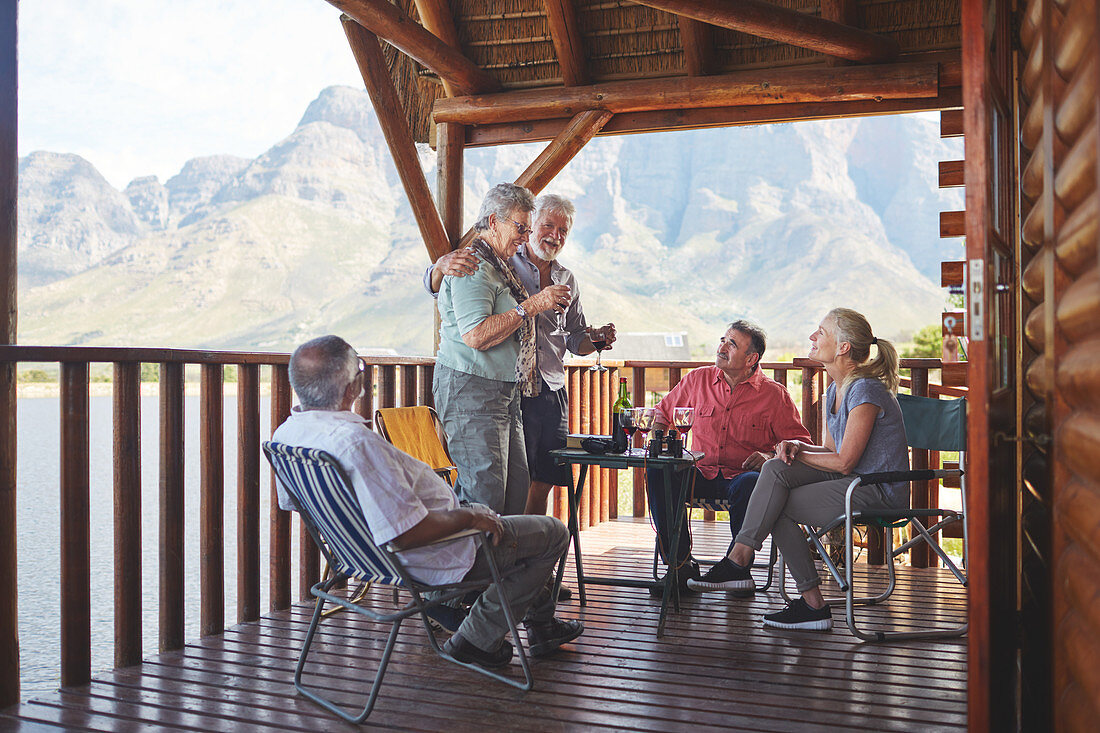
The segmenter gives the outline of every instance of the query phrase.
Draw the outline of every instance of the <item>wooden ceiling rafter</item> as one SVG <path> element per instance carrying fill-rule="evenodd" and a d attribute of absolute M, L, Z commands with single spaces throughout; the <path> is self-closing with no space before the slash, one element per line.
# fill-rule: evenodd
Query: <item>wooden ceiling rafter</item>
<path fill-rule="evenodd" d="M 856 0 L 820 0 L 820 14 L 821 18 L 851 27 L 859 27 L 859 14 Z M 833 66 L 852 63 L 845 59 L 831 56 L 826 59 L 826 64 Z"/>
<path fill-rule="evenodd" d="M 590 79 L 587 68 L 584 43 L 580 33 L 575 10 L 572 0 L 544 0 L 547 20 L 564 86 L 580 86 L 587 85 Z"/>
<path fill-rule="evenodd" d="M 658 110 L 761 105 L 781 103 L 814 103 L 865 100 L 932 98 L 939 94 L 939 64 L 918 62 L 871 66 L 820 68 L 766 69 L 703 77 L 654 79 L 603 83 L 584 87 L 540 88 L 436 100 L 433 112 L 433 121 L 472 124 L 519 122 L 572 116 L 584 110 L 605 109 L 616 114 Z"/>
<path fill-rule="evenodd" d="M 527 188 L 537 196 L 545 187 L 613 117 L 612 112 L 597 109 L 583 111 L 573 117 L 566 125 L 547 145 L 534 160 L 515 180 L 515 184 Z M 471 227 L 463 236 L 458 246 L 466 246 L 474 238 L 475 232 Z"/>
<path fill-rule="evenodd" d="M 715 63 L 714 58 L 715 47 L 714 40 L 714 30 L 712 26 L 684 16 L 679 16 L 678 20 L 682 47 L 684 72 L 689 76 L 703 76 L 713 72 Z"/>
<path fill-rule="evenodd" d="M 361 73 L 380 125 L 414 214 L 422 238 L 433 262 L 440 256 L 450 251 L 450 243 L 421 167 L 412 134 L 396 89 L 385 62 L 378 36 L 358 23 L 354 18 L 344 15 L 341 21 L 354 57 Z"/>
<path fill-rule="evenodd" d="M 427 31 L 436 36 L 450 47 L 461 53 L 461 45 L 454 19 L 447 0 L 413 0 L 422 24 Z M 447 96 L 455 96 L 459 95 L 450 80 L 440 77 Z"/>
<path fill-rule="evenodd" d="M 501 88 L 500 81 L 482 69 L 456 49 L 415 21 L 387 0 L 326 0 L 357 22 L 361 27 L 395 47 L 437 75 L 452 86 L 457 96 L 497 91 Z"/>
<path fill-rule="evenodd" d="M 735 4 L 724 0 L 632 0 L 634 3 L 716 26 L 808 49 L 819 53 L 862 63 L 884 63 L 896 59 L 900 52 L 898 44 L 892 39 L 841 23 L 782 7 L 760 0 L 738 0 Z"/>

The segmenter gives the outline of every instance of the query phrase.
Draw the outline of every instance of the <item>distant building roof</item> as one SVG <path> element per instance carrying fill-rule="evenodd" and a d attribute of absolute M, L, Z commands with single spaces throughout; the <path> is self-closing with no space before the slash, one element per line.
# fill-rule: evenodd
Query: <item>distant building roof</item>
<path fill-rule="evenodd" d="M 661 360 L 684 361 L 691 358 L 687 331 L 678 332 L 641 332 L 619 333 L 611 353 L 616 359 L 641 361 L 652 360 Z"/>

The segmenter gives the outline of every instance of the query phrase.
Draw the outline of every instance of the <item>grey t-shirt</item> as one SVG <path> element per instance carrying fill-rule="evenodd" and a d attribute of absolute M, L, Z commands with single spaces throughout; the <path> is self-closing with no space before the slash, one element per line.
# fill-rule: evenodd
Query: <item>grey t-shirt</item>
<path fill-rule="evenodd" d="M 827 427 L 837 450 L 841 448 L 848 416 L 853 408 L 869 402 L 880 408 L 863 453 L 856 465 L 853 473 L 860 474 L 909 469 L 909 458 L 904 423 L 900 407 L 896 398 L 879 380 L 872 378 L 861 378 L 850 383 L 843 397 L 843 403 L 834 411 L 837 389 L 837 383 L 830 384 L 827 391 L 826 404 Z M 894 506 L 909 506 L 909 482 L 882 484 L 882 489 Z"/>

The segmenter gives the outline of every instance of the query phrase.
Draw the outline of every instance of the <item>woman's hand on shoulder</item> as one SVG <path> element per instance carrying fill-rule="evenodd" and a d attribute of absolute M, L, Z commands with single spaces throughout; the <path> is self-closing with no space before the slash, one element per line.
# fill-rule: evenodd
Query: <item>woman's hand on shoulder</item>
<path fill-rule="evenodd" d="M 479 268 L 479 261 L 477 256 L 469 246 L 441 255 L 434 265 L 435 270 L 445 276 L 463 277 L 474 273 Z"/>

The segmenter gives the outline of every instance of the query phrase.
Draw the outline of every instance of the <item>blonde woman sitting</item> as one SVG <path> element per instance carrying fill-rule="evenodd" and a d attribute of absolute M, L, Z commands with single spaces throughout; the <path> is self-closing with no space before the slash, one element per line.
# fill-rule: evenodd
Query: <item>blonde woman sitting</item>
<path fill-rule="evenodd" d="M 831 614 L 819 590 L 820 579 L 800 524 L 823 526 L 844 512 L 845 494 L 853 475 L 909 469 L 904 421 L 895 394 L 899 383 L 897 350 L 887 341 L 875 338 L 866 317 L 852 310 L 840 308 L 830 311 L 810 338 L 812 345 L 807 357 L 822 363 L 833 381 L 826 393 L 826 423 L 825 446 L 818 446 L 799 441 L 781 441 L 776 447 L 776 457 L 764 463 L 747 508 L 744 524 L 729 555 L 699 580 L 688 581 L 694 589 L 751 591 L 755 586 L 749 571 L 755 553 L 769 533 L 780 550 L 801 595 L 781 610 L 764 616 L 764 626 L 789 629 L 828 630 L 832 625 Z M 909 506 L 908 482 L 857 487 L 852 498 L 853 511 Z M 878 352 L 871 358 L 872 346 Z"/>

